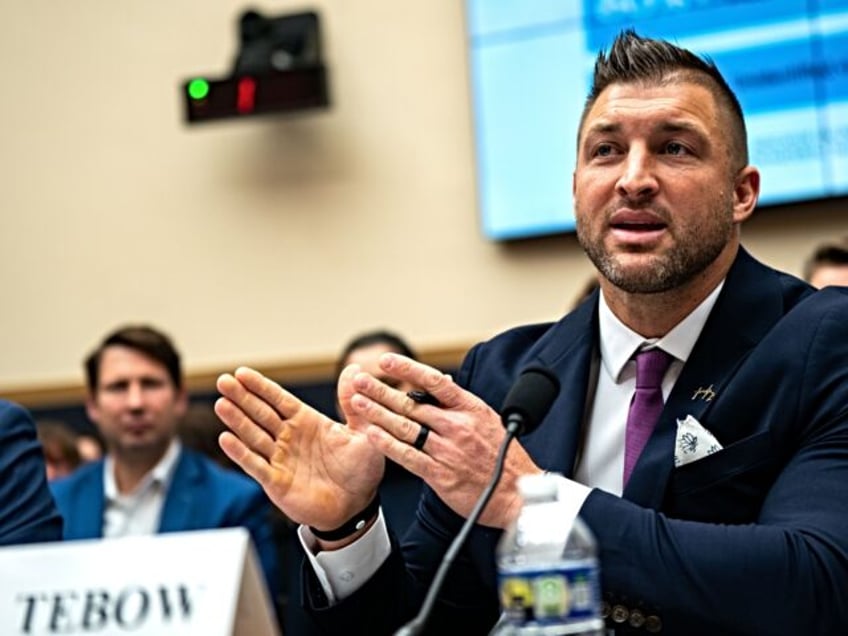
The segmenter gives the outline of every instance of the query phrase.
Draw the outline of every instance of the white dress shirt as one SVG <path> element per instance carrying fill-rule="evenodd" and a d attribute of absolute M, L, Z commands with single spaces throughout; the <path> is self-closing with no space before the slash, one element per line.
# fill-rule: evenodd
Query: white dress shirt
<path fill-rule="evenodd" d="M 626 422 L 631 398 L 635 390 L 636 365 L 633 357 L 641 348 L 658 347 L 675 357 L 663 379 L 663 398 L 667 398 L 700 334 L 723 286 L 723 281 L 700 305 L 663 337 L 659 339 L 646 339 L 627 327 L 613 314 L 601 293 L 599 307 L 600 363 L 594 399 L 589 413 L 587 433 L 573 480 L 562 477 L 560 483 L 560 497 L 567 505 L 568 510 L 562 523 L 572 524 L 593 487 L 621 496 L 622 487 Z M 306 526 L 299 527 L 299 538 L 331 605 L 351 595 L 374 574 L 390 553 L 390 543 L 382 511 L 372 528 L 356 542 L 340 550 L 316 553 L 318 542 Z"/>
<path fill-rule="evenodd" d="M 157 534 L 165 498 L 181 449 L 180 443 L 175 439 L 171 443 L 162 458 L 140 482 L 132 492 L 125 494 L 119 493 L 114 474 L 115 467 L 113 458 L 107 453 L 104 463 L 104 484 L 105 506 L 103 525 L 103 536 L 108 538 Z"/>
<path fill-rule="evenodd" d="M 588 431 L 574 477 L 576 482 L 601 489 L 621 496 L 623 475 L 626 423 L 631 400 L 635 391 L 636 373 L 635 353 L 644 348 L 659 348 L 675 357 L 662 380 L 663 400 L 668 397 L 703 328 L 722 287 L 723 281 L 700 305 L 663 337 L 659 339 L 646 339 L 624 325 L 612 312 L 601 293 L 599 307 L 600 365 L 594 399 L 589 416 Z"/>

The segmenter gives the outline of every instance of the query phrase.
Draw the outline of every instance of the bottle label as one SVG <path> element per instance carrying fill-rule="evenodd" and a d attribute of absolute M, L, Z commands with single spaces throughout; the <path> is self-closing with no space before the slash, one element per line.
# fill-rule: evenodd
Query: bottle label
<path fill-rule="evenodd" d="M 558 564 L 550 568 L 530 567 L 509 568 L 500 571 L 498 577 L 501 601 L 505 621 L 518 624 L 534 623 L 539 625 L 576 623 L 600 617 L 600 588 L 597 562 L 593 560 Z"/>

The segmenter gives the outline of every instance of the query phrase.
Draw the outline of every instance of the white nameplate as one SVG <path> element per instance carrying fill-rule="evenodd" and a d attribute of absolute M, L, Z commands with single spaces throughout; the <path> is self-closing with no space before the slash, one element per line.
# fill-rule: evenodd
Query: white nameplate
<path fill-rule="evenodd" d="M 246 530 L 233 528 L 111 539 L 48 543 L 0 548 L 0 632 L 3 636 L 44 635 L 223 636 L 280 636 L 263 576 L 257 565 L 252 543 Z"/>

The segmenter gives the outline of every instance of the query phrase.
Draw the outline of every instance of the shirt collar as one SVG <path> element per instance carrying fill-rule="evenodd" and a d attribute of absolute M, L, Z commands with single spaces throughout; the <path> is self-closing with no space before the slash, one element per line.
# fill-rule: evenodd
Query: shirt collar
<path fill-rule="evenodd" d="M 147 488 L 152 484 L 158 484 L 165 487 L 169 484 L 182 448 L 181 444 L 175 437 L 170 443 L 165 453 L 159 461 L 140 482 L 134 492 L 130 496 Z M 104 496 L 109 501 L 114 501 L 121 496 L 118 490 L 114 475 L 115 465 L 114 458 L 108 453 L 104 460 Z"/>
<path fill-rule="evenodd" d="M 672 355 L 676 359 L 685 363 L 691 353 L 724 284 L 723 280 L 697 307 L 662 338 L 646 339 L 622 323 L 613 313 L 605 301 L 604 294 L 600 293 L 599 304 L 599 321 L 601 362 L 608 374 L 618 382 L 625 365 L 645 343 L 654 345 Z"/>

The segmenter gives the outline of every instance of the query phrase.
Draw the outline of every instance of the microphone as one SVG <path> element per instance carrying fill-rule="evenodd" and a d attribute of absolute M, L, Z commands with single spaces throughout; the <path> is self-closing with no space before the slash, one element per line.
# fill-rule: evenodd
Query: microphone
<path fill-rule="evenodd" d="M 447 550 L 432 582 L 420 611 L 413 619 L 396 631 L 394 636 L 414 636 L 422 632 L 434 607 L 436 598 L 449 570 L 472 528 L 481 515 L 500 479 L 503 471 L 506 452 L 509 444 L 515 436 L 529 432 L 536 428 L 549 410 L 559 391 L 561 385 L 552 371 L 542 367 L 529 367 L 523 371 L 508 393 L 501 409 L 501 419 L 506 429 L 507 433 L 500 447 L 492 477 L 489 483 L 482 493 L 469 516 Z"/>
<path fill-rule="evenodd" d="M 505 399 L 501 411 L 501 419 L 509 434 L 513 436 L 522 435 L 535 429 L 549 410 L 560 389 L 560 383 L 556 376 L 548 369 L 541 367 L 531 367 L 523 371 L 518 380 L 510 390 Z"/>

